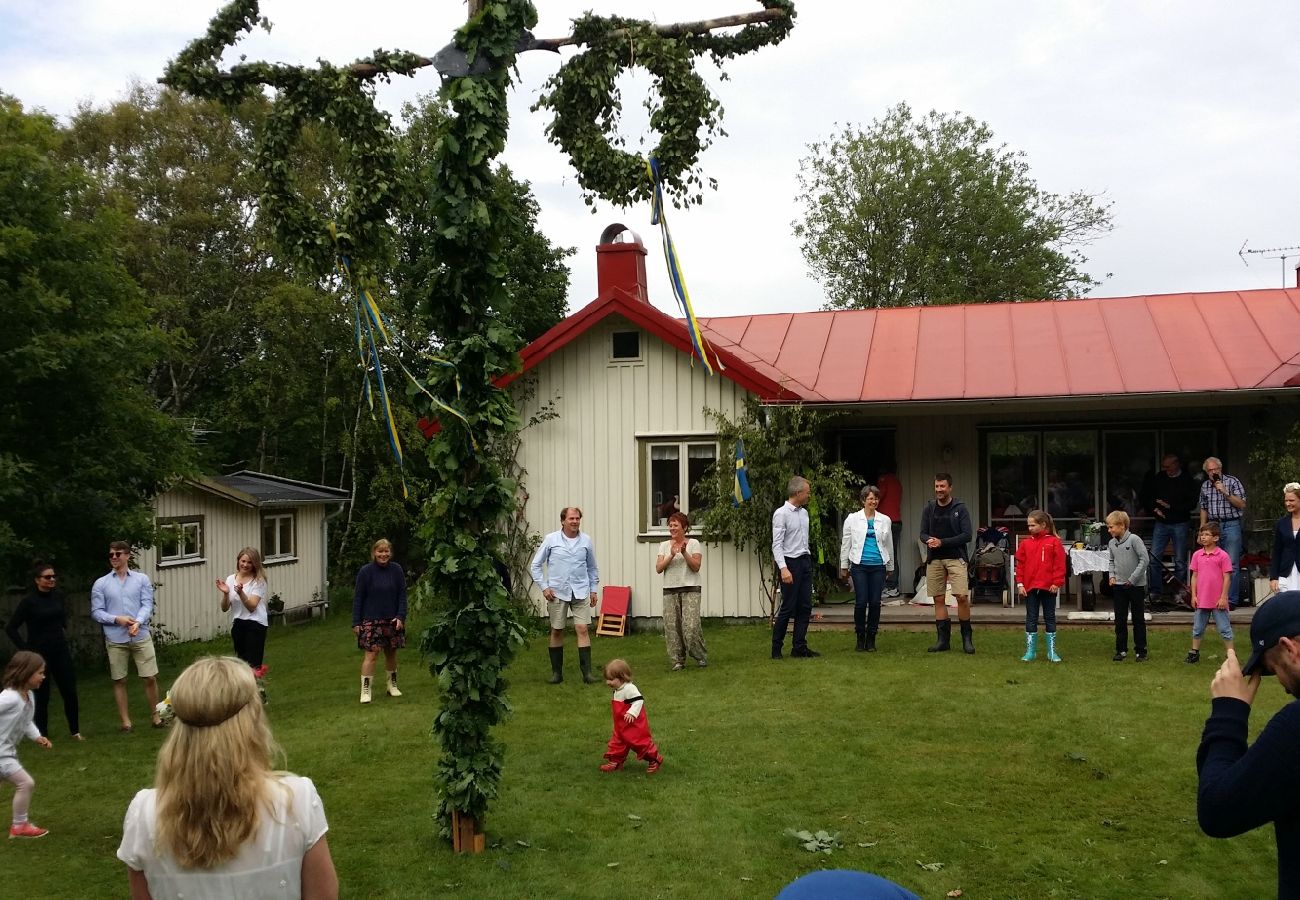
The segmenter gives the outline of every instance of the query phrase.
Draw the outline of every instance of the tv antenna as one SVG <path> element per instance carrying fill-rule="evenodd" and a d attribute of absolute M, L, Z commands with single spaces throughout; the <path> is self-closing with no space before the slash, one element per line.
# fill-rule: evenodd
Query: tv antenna
<path fill-rule="evenodd" d="M 1280 259 L 1282 263 L 1282 288 L 1288 287 L 1288 272 L 1286 263 L 1289 258 L 1300 258 L 1300 246 L 1295 246 L 1259 249 L 1247 249 L 1248 239 L 1242 244 L 1238 254 L 1245 265 L 1249 268 L 1248 255 L 1258 255 L 1265 259 Z"/>

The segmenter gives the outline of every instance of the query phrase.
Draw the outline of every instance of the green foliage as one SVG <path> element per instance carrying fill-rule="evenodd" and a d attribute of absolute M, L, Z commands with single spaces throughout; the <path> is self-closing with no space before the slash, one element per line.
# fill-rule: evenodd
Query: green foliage
<path fill-rule="evenodd" d="M 793 27 L 794 5 L 790 0 L 760 0 L 766 9 L 783 9 L 788 15 L 763 24 L 751 25 L 732 36 L 660 34 L 653 23 L 619 17 L 602 17 L 589 13 L 574 21 L 574 38 L 587 49 L 567 60 L 548 82 L 533 109 L 549 108 L 555 115 L 545 131 L 549 139 L 571 158 L 587 203 L 592 206 L 598 197 L 622 206 L 649 199 L 652 191 L 644 156 L 624 151 L 625 140 L 617 131 L 622 104 L 616 80 L 625 67 L 640 66 L 652 74 L 654 91 L 645 101 L 650 126 L 660 138 L 650 155 L 658 160 L 663 183 L 676 206 L 702 202 L 703 176 L 695 164 L 717 130 L 723 109 L 694 69 L 695 55 L 708 52 L 716 62 L 782 41 Z"/>
<path fill-rule="evenodd" d="M 716 423 L 718 441 L 723 450 L 719 460 L 706 474 L 701 486 L 708 507 L 697 525 L 711 543 L 728 538 L 739 552 L 750 551 L 758 567 L 766 598 L 773 596 L 776 585 L 771 546 L 773 512 L 786 501 L 788 481 L 797 474 L 811 483 L 810 529 L 815 558 L 819 546 L 826 562 L 834 568 L 838 565 L 841 518 L 858 506 L 854 501 L 855 476 L 841 463 L 827 461 L 823 434 L 830 418 L 825 414 L 801 405 L 764 407 L 753 397 L 747 399 L 744 414 L 733 421 L 717 410 L 705 410 Z M 753 493 L 750 501 L 733 505 L 734 467 L 733 452 L 737 439 L 744 441 L 748 482 Z M 830 586 L 830 573 L 820 566 L 815 573 L 815 596 L 823 597 Z"/>
<path fill-rule="evenodd" d="M 0 567 L 8 580 L 26 582 L 26 567 L 34 555 L 56 562 L 72 580 L 103 568 L 103 549 L 109 540 L 123 538 L 147 543 L 152 537 L 151 496 L 169 480 L 192 471 L 192 453 L 183 429 L 155 409 L 142 379 L 165 346 L 135 283 L 120 262 L 124 221 L 120 215 L 95 203 L 93 186 L 80 167 L 63 160 L 61 134 L 49 116 L 25 113 L 16 100 L 0 94 L 0 290 L 4 291 L 7 326 L 0 334 L 0 378 L 6 386 L 0 398 Z"/>
<path fill-rule="evenodd" d="M 1265 545 L 1259 548 L 1269 554 L 1272 550 L 1272 523 L 1286 511 L 1283 502 L 1283 486 L 1288 483 L 1300 481 L 1300 402 L 1290 400 L 1270 406 L 1267 411 L 1256 418 L 1250 433 L 1249 472 L 1245 480 L 1249 504 L 1248 515 L 1258 528 L 1267 529 Z"/>
<path fill-rule="evenodd" d="M 811 144 L 798 174 L 804 217 L 793 225 L 805 258 L 829 295 L 828 308 L 868 308 L 992 301 L 1058 299 L 1080 296 L 1099 283 L 1082 269 L 1088 260 L 1076 248 L 1111 230 L 1110 203 L 1081 191 L 1062 196 L 1040 190 L 1023 155 L 996 144 L 988 126 L 967 116 L 932 113 L 918 120 L 902 102 L 866 128 L 848 126 L 828 140 Z"/>

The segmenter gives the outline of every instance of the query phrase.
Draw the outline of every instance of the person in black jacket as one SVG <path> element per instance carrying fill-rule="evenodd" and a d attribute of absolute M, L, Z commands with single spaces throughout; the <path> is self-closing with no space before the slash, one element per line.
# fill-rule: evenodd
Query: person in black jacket
<path fill-rule="evenodd" d="M 973 534 L 970 515 L 964 504 L 952 496 L 952 477 L 947 473 L 937 473 L 934 482 L 935 499 L 926 504 L 921 515 L 920 538 L 926 547 L 926 574 L 927 594 L 933 598 L 936 623 L 937 641 L 927 652 L 942 652 L 950 649 L 951 623 L 945 602 L 946 586 L 949 581 L 956 601 L 964 653 L 974 654 L 967 563 L 967 549 Z"/>
<path fill-rule="evenodd" d="M 1192 513 L 1197 507 L 1199 497 L 1197 484 L 1183 467 L 1177 454 L 1169 453 L 1162 458 L 1160 470 L 1148 475 L 1142 486 L 1140 502 L 1154 520 L 1148 583 L 1152 595 L 1162 592 L 1164 581 L 1161 559 L 1167 547 L 1172 543 L 1175 578 L 1182 584 L 1186 583 L 1188 575 L 1189 524 Z"/>
<path fill-rule="evenodd" d="M 1270 564 L 1270 590 L 1275 593 L 1281 590 L 1300 590 L 1300 483 L 1290 482 L 1284 486 L 1284 502 L 1287 512 L 1275 524 L 1275 537 L 1274 548 Z"/>
<path fill-rule="evenodd" d="M 1295 761 L 1300 751 L 1300 701 L 1290 702 L 1269 721 L 1252 746 L 1247 745 L 1250 710 L 1263 675 L 1272 674 L 1288 694 L 1300 697 L 1300 590 L 1279 593 L 1258 608 L 1251 624 L 1252 653 L 1243 668 L 1232 649 L 1211 683 L 1212 706 L 1197 753 L 1198 788 L 1197 813 L 1201 829 L 1211 837 L 1233 837 L 1271 822 L 1274 826 L 1277 855 L 1277 897 L 1300 898 L 1300 779 L 1295 778 Z"/>
<path fill-rule="evenodd" d="M 79 705 L 74 666 L 66 638 L 67 614 L 64 596 L 57 588 L 57 576 L 54 566 L 37 561 L 32 570 L 36 589 L 20 601 L 6 627 L 6 633 L 18 649 L 36 652 L 45 659 L 48 677 L 35 692 L 34 723 L 43 736 L 48 736 L 48 714 L 52 681 L 58 687 L 70 732 L 75 740 L 82 740 L 79 724 Z M 20 633 L 25 626 L 26 638 Z"/>

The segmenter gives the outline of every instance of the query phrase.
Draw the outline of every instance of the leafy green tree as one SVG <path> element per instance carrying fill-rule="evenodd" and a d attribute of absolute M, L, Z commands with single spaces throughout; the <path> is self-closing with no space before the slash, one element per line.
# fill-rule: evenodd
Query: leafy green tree
<path fill-rule="evenodd" d="M 932 112 L 918 120 L 902 102 L 864 129 L 850 125 L 827 140 L 811 143 L 798 175 L 804 217 L 793 226 L 805 259 L 826 290 L 829 308 L 871 308 L 977 302 L 1060 299 L 1080 296 L 1100 283 L 1083 270 L 1087 260 L 1078 248 L 1112 229 L 1109 201 L 1080 191 L 1061 196 L 1043 191 L 1031 176 L 1024 154 L 995 143 L 990 127 L 967 116 Z"/>
<path fill-rule="evenodd" d="M 0 290 L 4 291 L 7 326 L 0 334 L 0 442 L 0 563 L 12 584 L 34 555 L 53 560 L 74 577 L 104 570 L 104 547 L 114 538 L 148 541 L 153 534 L 149 500 L 168 480 L 192 470 L 192 452 L 184 428 L 157 409 L 143 382 L 165 343 L 137 284 L 119 261 L 126 223 L 118 213 L 95 202 L 93 182 L 62 154 L 63 135 L 49 116 L 26 113 L 15 99 L 0 94 Z"/>
<path fill-rule="evenodd" d="M 856 477 L 844 464 L 827 460 L 824 436 L 829 416 L 801 405 L 765 407 L 752 397 L 747 399 L 743 414 L 734 420 L 715 410 L 705 411 L 716 423 L 719 443 L 724 452 L 705 476 L 702 487 L 707 505 L 698 525 L 711 543 L 727 538 L 739 552 L 750 551 L 758 567 L 765 600 L 773 599 L 777 586 L 771 546 L 773 512 L 786 501 L 788 480 L 798 474 L 809 480 L 812 490 L 809 506 L 813 554 L 837 569 L 842 518 L 857 505 L 855 499 Z M 734 449 L 738 439 L 744 442 L 747 478 L 753 497 L 740 505 L 734 504 Z M 826 566 L 818 566 L 815 573 L 815 595 L 825 596 L 831 576 Z"/>

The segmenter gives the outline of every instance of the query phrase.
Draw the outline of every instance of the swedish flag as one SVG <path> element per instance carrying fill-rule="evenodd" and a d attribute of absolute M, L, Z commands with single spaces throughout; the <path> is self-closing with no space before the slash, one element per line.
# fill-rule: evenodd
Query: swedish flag
<path fill-rule="evenodd" d="M 751 498 L 752 493 L 748 483 L 743 440 L 738 439 L 735 446 L 735 469 L 733 493 L 733 505 L 738 506 Z"/>

